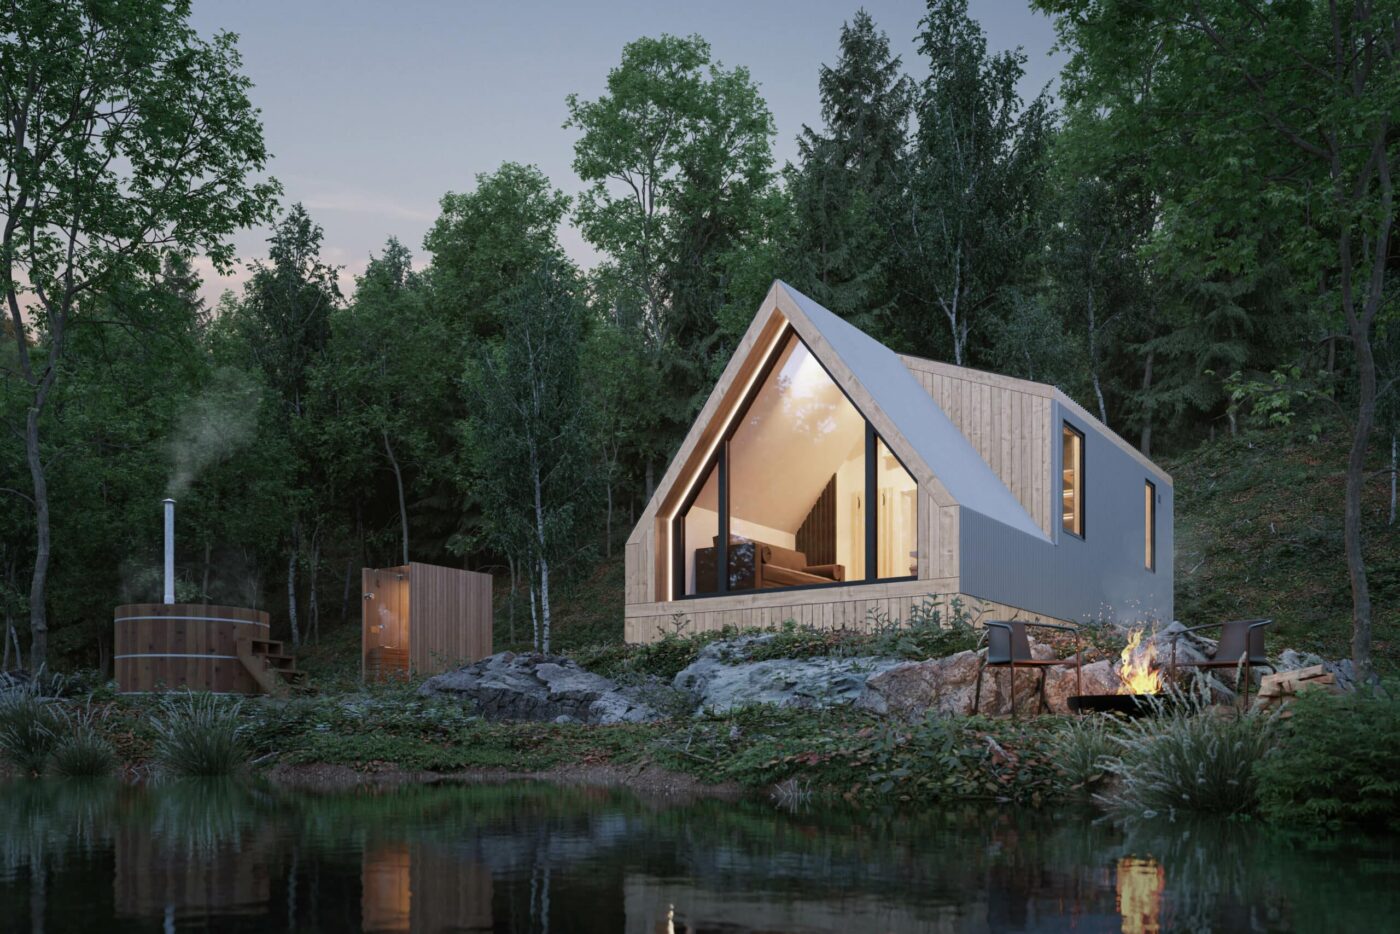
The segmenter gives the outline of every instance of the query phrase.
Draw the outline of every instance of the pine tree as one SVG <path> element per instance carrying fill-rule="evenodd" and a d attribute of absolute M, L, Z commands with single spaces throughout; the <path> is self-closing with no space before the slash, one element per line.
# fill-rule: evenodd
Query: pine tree
<path fill-rule="evenodd" d="M 799 140 L 800 166 L 789 169 L 788 180 L 795 215 L 786 263 L 797 286 L 840 315 L 866 317 L 868 325 L 895 300 L 892 267 L 895 233 L 902 190 L 899 166 L 906 140 L 912 84 L 900 71 L 901 59 L 891 54 L 888 38 L 863 8 L 841 30 L 838 64 L 820 68 L 819 87 L 824 127 L 821 132 L 805 126 Z"/>

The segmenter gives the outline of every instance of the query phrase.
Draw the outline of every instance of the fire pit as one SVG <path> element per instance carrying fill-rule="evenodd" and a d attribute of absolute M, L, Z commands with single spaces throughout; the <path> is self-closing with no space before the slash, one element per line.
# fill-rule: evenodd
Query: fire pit
<path fill-rule="evenodd" d="M 1153 715 L 1157 710 L 1154 701 L 1158 695 L 1150 694 L 1109 694 L 1105 695 L 1079 695 L 1068 697 L 1068 709 L 1074 713 L 1113 713 L 1132 718 Z"/>
<path fill-rule="evenodd" d="M 1118 673 L 1121 684 L 1118 694 L 1076 695 L 1068 698 L 1068 709 L 1074 713 L 1111 713 L 1133 718 L 1152 715 L 1162 709 L 1163 683 L 1156 655 L 1156 644 L 1154 640 L 1143 641 L 1145 630 L 1139 629 L 1131 635 L 1120 657 Z"/>

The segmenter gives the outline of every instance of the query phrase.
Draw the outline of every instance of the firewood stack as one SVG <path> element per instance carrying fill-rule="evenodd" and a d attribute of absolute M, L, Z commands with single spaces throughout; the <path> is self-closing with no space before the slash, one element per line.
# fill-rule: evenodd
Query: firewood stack
<path fill-rule="evenodd" d="M 1323 664 L 1304 668 L 1273 673 L 1262 676 L 1256 706 L 1262 709 L 1283 708 L 1279 716 L 1286 718 L 1292 714 L 1286 707 L 1296 696 L 1306 690 L 1326 690 L 1333 694 L 1341 693 L 1334 676 Z"/>

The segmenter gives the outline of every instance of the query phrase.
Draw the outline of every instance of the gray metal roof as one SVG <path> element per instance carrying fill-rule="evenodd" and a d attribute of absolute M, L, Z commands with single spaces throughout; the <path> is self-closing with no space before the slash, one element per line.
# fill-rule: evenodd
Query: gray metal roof
<path fill-rule="evenodd" d="M 896 353 L 781 280 L 778 284 L 786 291 L 871 397 L 960 506 L 975 510 L 990 519 L 1043 541 L 1050 541 L 1026 510 L 911 372 Z"/>

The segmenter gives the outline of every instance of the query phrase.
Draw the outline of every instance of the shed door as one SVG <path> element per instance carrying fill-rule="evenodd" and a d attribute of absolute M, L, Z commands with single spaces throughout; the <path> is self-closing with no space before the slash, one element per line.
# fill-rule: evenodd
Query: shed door
<path fill-rule="evenodd" d="M 409 667 L 409 584 L 407 567 L 384 569 L 365 569 L 363 576 L 364 674 L 368 681 L 382 681 L 394 677 L 407 678 Z"/>

